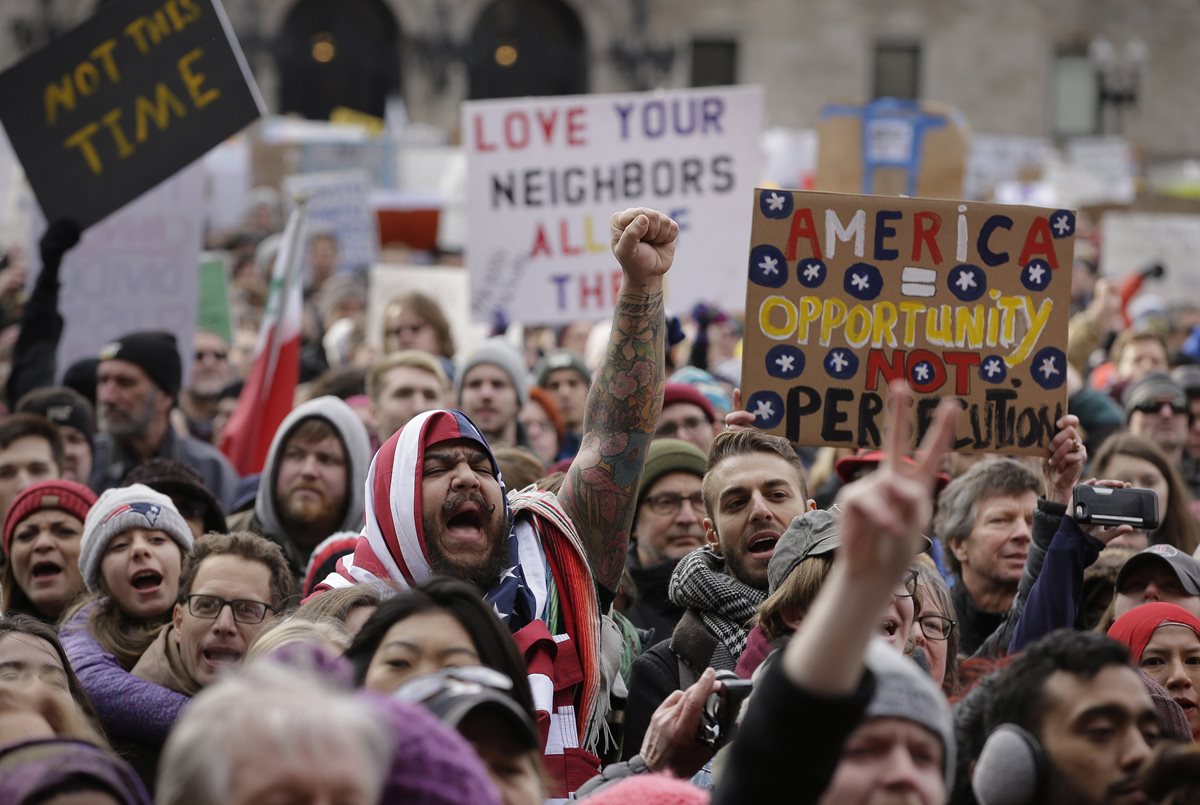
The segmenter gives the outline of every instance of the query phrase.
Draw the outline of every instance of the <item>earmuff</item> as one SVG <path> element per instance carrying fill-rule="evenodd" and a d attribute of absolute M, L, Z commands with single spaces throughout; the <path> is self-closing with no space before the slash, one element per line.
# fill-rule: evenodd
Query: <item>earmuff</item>
<path fill-rule="evenodd" d="M 1048 762 L 1039 741 L 1032 733 L 1014 724 L 1008 723 L 999 726 L 989 735 L 976 762 L 972 779 L 972 789 L 979 805 L 1032 805 L 1041 801 L 1045 793 L 1048 775 Z"/>

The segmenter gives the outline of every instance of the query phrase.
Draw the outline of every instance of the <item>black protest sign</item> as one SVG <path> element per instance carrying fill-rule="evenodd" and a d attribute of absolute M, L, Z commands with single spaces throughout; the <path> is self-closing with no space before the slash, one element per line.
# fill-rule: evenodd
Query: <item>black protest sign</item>
<path fill-rule="evenodd" d="M 169 177 L 264 113 L 263 105 L 219 0 L 119 0 L 100 5 L 95 16 L 0 75 L 0 118 L 48 221 L 66 217 L 87 228 Z"/>

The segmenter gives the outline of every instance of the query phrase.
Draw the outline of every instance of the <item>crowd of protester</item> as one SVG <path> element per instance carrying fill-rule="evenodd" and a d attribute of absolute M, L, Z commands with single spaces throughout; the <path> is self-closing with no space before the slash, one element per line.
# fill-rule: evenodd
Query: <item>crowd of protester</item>
<path fill-rule="evenodd" d="M 1200 793 L 1200 507 L 1200 317 L 1191 305 L 1154 298 L 1137 267 L 1097 267 L 1082 225 L 1072 295 L 1067 413 L 1040 459 L 950 452 L 957 405 L 944 401 L 915 454 L 898 426 L 875 451 L 804 447 L 758 430 L 741 406 L 738 312 L 664 310 L 663 281 L 674 260 L 678 225 L 656 210 L 630 209 L 612 216 L 612 252 L 624 275 L 612 322 L 561 327 L 505 326 L 469 348 L 458 344 L 438 301 L 415 289 L 388 302 L 380 334 L 367 333 L 363 279 L 336 271 L 337 239 L 322 232 L 311 241 L 296 405 L 274 433 L 260 473 L 241 478 L 219 448 L 242 391 L 278 240 L 275 198 L 259 193 L 243 231 L 221 236 L 231 257 L 233 340 L 199 329 L 188 357 L 168 332 L 130 332 L 74 365 L 56 368 L 58 265 L 80 235 L 69 223 L 51 224 L 41 243 L 43 268 L 15 321 L 1 429 L 0 803 L 537 803 L 575 798 L 603 803 L 902 802 L 1194 802 Z M 1153 529 L 1078 523 L 1069 504 L 1078 485 L 1152 490 L 1161 516 Z M 897 383 L 890 401 L 900 411 L 912 392 Z"/>

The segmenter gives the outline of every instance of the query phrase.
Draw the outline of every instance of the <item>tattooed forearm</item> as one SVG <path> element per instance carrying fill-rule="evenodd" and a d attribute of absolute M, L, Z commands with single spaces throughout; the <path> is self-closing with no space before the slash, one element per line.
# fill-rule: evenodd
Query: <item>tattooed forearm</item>
<path fill-rule="evenodd" d="M 578 456 L 569 469 L 559 497 L 573 521 L 588 552 L 588 558 L 598 582 L 610 590 L 615 590 L 622 574 L 645 456 L 661 411 L 664 380 L 664 312 L 662 292 L 647 293 L 623 288 L 617 303 L 607 354 L 595 377 L 586 403 L 583 439 Z"/>

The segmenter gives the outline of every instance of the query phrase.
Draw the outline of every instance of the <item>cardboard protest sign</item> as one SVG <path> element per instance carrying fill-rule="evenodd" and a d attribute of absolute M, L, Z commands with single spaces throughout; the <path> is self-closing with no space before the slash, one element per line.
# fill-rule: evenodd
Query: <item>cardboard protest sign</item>
<path fill-rule="evenodd" d="M 282 184 L 286 199 L 307 198 L 306 209 L 309 236 L 326 233 L 336 236 L 338 247 L 338 272 L 350 271 L 368 267 L 376 261 L 379 241 L 375 213 L 370 202 L 371 188 L 366 173 L 352 171 L 300 174 L 287 177 Z M 304 256 L 306 277 L 311 269 L 307 249 Z"/>
<path fill-rule="evenodd" d="M 1200 275 L 1200 215 L 1144 212 L 1121 212 L 1109 211 L 1102 218 L 1101 263 L 1109 275 L 1119 278 L 1142 270 L 1155 263 L 1162 264 L 1166 270 L 1162 280 L 1155 282 L 1155 286 L 1181 292 L 1190 297 L 1195 293 L 1196 277 Z"/>
<path fill-rule="evenodd" d="M 818 131 L 819 141 L 815 188 L 824 191 L 947 198 L 962 198 L 968 146 L 968 133 L 965 118 L 951 105 L 925 101 L 911 101 L 883 98 L 864 105 L 829 104 L 822 111 Z"/>
<path fill-rule="evenodd" d="M 1075 218 L 1073 211 L 1001 205 L 759 189 L 755 191 L 742 374 L 746 409 L 755 414 L 757 426 L 805 445 L 879 447 L 888 385 L 894 379 L 906 379 L 917 397 L 910 415 L 917 439 L 929 424 L 940 397 L 959 397 L 967 408 L 959 418 L 954 450 L 1043 454 L 1066 407 L 1066 344 Z"/>
<path fill-rule="evenodd" d="M 1048 138 L 971 134 L 963 192 L 963 198 L 979 200 L 996 200 L 996 188 L 1002 184 L 1042 175 L 1046 166 L 1055 154 L 1053 145 Z"/>
<path fill-rule="evenodd" d="M 204 168 L 198 164 L 185 169 L 101 223 L 85 231 L 79 245 L 67 253 L 60 270 L 62 288 L 59 308 L 66 325 L 58 354 L 60 372 L 76 359 L 97 356 L 100 346 L 127 333 L 144 330 L 166 330 L 175 334 L 183 361 L 185 387 L 190 374 L 193 332 L 197 319 L 198 267 L 203 227 Z"/>
<path fill-rule="evenodd" d="M 462 267 L 381 264 L 372 267 L 369 277 L 369 290 L 367 317 L 367 341 L 378 347 L 382 347 L 385 312 L 389 303 L 397 296 L 409 291 L 419 291 L 437 300 L 450 324 L 459 354 L 467 354 L 488 335 L 488 327 L 470 322 L 469 310 L 468 275 Z"/>
<path fill-rule="evenodd" d="M 609 250 L 609 217 L 626 207 L 649 206 L 675 217 L 682 229 L 675 264 L 680 270 L 667 279 L 666 302 L 672 310 L 684 310 L 701 301 L 737 308 L 743 300 L 743 282 L 728 266 L 741 264 L 741 241 L 750 228 L 743 200 L 759 177 L 763 95 L 760 87 L 734 87 L 660 92 L 467 102 L 462 106 L 462 129 L 467 160 L 468 266 L 471 274 L 472 316 L 478 321 L 493 321 L 499 311 L 508 319 L 546 325 L 610 317 L 622 275 Z"/>
<path fill-rule="evenodd" d="M 262 114 L 265 109 L 219 0 L 128 0 L 100 5 L 90 19 L 0 75 L 0 117 L 48 221 L 68 217 L 86 228 L 166 179 Z"/>

